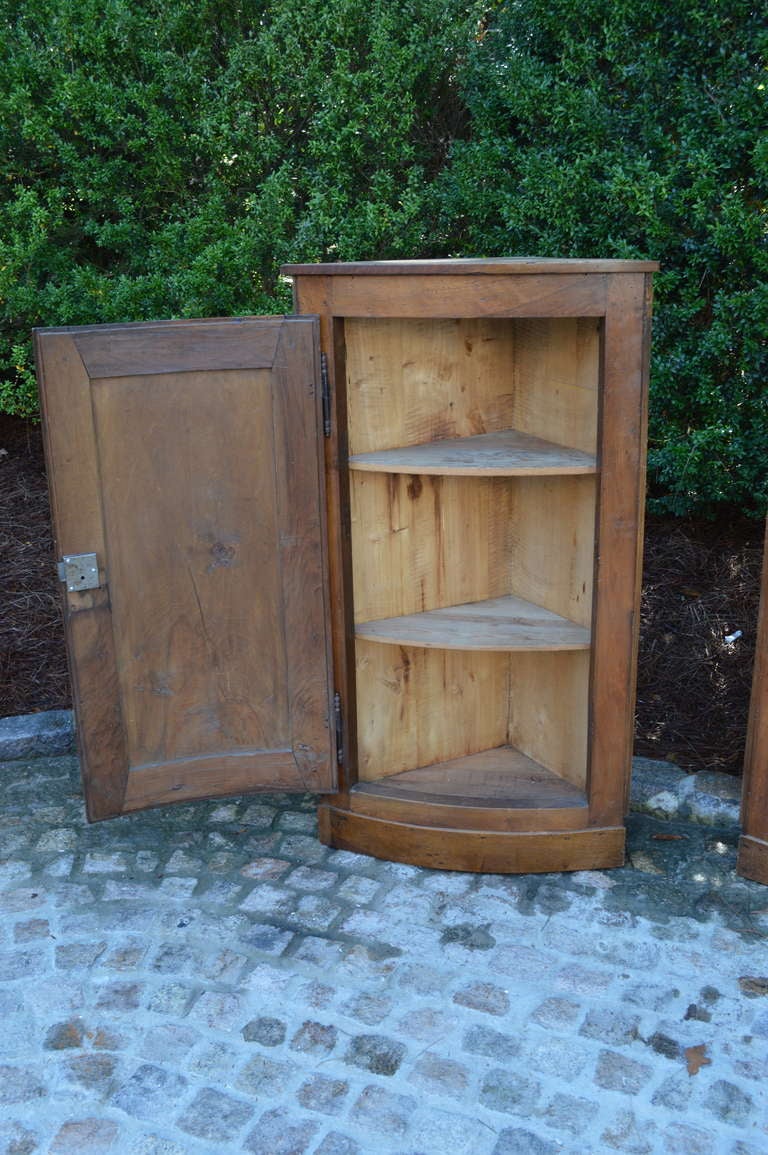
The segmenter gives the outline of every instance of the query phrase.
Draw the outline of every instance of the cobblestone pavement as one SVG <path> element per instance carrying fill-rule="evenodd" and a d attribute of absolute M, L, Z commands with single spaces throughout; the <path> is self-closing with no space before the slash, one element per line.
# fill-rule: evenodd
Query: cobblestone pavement
<path fill-rule="evenodd" d="M 622 870 L 511 877 L 428 871 L 330 850 L 315 840 L 314 797 L 261 796 L 169 808 L 93 826 L 85 824 L 75 757 L 57 756 L 0 765 L 0 1153 L 164 1155 L 246 1152 L 268 1155 L 587 1155 L 604 1152 L 763 1155 L 768 1151 L 768 890 L 734 876 L 736 827 L 662 821 L 643 814 L 630 818 L 630 865 Z"/>

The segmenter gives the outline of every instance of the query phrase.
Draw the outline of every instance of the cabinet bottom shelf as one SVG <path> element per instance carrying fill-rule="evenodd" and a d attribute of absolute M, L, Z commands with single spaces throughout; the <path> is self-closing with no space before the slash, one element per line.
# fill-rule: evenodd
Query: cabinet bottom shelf
<path fill-rule="evenodd" d="M 584 791 L 546 768 L 514 747 L 503 746 L 448 761 L 403 772 L 368 782 L 358 782 L 352 791 L 357 795 L 364 794 L 419 803 L 460 807 L 520 809 L 540 809 L 586 807 L 587 801 Z"/>
<path fill-rule="evenodd" d="M 568 782 L 513 747 L 503 746 L 463 757 L 354 785 L 348 792 L 324 800 L 319 809 L 320 839 L 336 848 L 434 869 L 498 873 L 525 873 L 604 869 L 623 865 L 625 838 L 624 825 L 592 826 L 586 791 Z"/>

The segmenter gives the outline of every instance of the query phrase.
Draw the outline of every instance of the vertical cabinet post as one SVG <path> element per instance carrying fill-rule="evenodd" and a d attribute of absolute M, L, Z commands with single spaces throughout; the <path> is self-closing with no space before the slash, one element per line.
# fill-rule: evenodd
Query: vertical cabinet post
<path fill-rule="evenodd" d="M 743 833 L 740 841 L 737 867 L 738 873 L 745 877 L 768 885 L 768 548 L 764 553 L 759 617 L 743 781 L 742 816 Z M 768 546 L 768 523 L 766 524 L 766 542 Z"/>
<path fill-rule="evenodd" d="M 339 791 L 320 805 L 321 838 L 335 846 L 429 867 L 498 872 L 590 869 L 621 865 L 631 750 L 641 551 L 651 262 L 608 261 L 509 261 L 386 262 L 285 267 L 293 279 L 297 312 L 318 314 L 331 392 L 331 433 L 326 450 L 336 682 L 345 706 L 345 755 Z"/>

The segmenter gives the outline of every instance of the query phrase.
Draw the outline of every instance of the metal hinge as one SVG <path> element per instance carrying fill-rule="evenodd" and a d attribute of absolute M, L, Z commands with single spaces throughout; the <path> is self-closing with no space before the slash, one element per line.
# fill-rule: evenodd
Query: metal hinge
<path fill-rule="evenodd" d="M 99 588 L 101 584 L 99 577 L 98 561 L 95 553 L 90 554 L 64 555 L 57 567 L 59 580 L 65 583 L 68 592 L 77 592 Z"/>
<path fill-rule="evenodd" d="M 343 765 L 343 724 L 341 694 L 338 691 L 334 693 L 333 702 L 333 706 L 337 764 Z"/>
<path fill-rule="evenodd" d="M 324 434 L 327 438 L 331 436 L 331 403 L 327 356 L 324 352 L 320 352 L 320 359 L 321 387 L 323 423 Z"/>

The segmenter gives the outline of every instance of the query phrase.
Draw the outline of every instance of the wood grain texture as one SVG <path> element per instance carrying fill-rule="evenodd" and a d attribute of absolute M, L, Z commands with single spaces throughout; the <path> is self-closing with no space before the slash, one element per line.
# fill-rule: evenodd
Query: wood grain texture
<path fill-rule="evenodd" d="M 100 479 L 88 376 L 71 334 L 36 331 L 35 345 L 51 506 L 57 558 L 67 554 L 96 553 L 103 588 L 70 594 L 62 584 L 69 667 L 77 724 L 77 737 L 89 820 L 96 820 L 120 813 L 126 784 L 128 760 L 119 690 L 109 591 L 105 588 L 107 559 L 100 494 Z"/>
<path fill-rule="evenodd" d="M 504 568 L 507 591 L 533 602 L 586 628 L 591 628 L 593 609 L 593 589 L 595 564 L 596 480 L 593 476 L 573 477 L 520 478 L 507 483 L 510 496 L 505 533 L 505 561 Z"/>
<path fill-rule="evenodd" d="M 463 276 L 434 277 L 426 273 L 394 274 L 379 278 L 365 275 L 341 275 L 328 278 L 329 309 L 335 317 L 414 318 L 424 317 L 459 318 L 497 318 L 512 317 L 545 318 L 602 316 L 605 311 L 606 275 L 540 273 L 518 278 L 500 274 L 496 276 L 470 272 Z"/>
<path fill-rule="evenodd" d="M 228 753 L 224 767 L 220 755 L 172 759 L 157 765 L 133 766 L 128 776 L 123 812 L 130 812 L 155 806 L 244 793 L 279 790 L 290 791 L 316 789 L 314 777 L 305 777 L 292 749 L 240 750 Z"/>
<path fill-rule="evenodd" d="M 501 596 L 513 592 L 508 576 L 509 540 L 512 511 L 512 482 L 506 479 L 415 476 L 391 474 L 353 473 L 350 478 L 353 586 L 356 623 L 399 616 Z"/>
<path fill-rule="evenodd" d="M 320 432 L 323 421 L 317 322 L 290 320 L 282 325 L 272 372 L 273 458 L 276 483 L 278 532 L 276 545 L 281 577 L 282 637 L 285 643 L 290 736 L 297 774 L 305 790 L 329 790 L 336 784 L 336 761 L 333 716 L 332 650 L 329 633 L 330 597 L 328 586 L 328 555 L 325 516 L 325 473 Z"/>
<path fill-rule="evenodd" d="M 411 799 L 445 805 L 483 806 L 516 809 L 570 808 L 587 805 L 583 792 L 513 747 L 504 746 L 465 757 L 403 772 L 379 781 L 358 784 L 357 790 L 392 798 Z"/>
<path fill-rule="evenodd" d="M 437 800 L 430 796 L 421 797 L 414 795 L 400 797 L 397 791 L 387 792 L 385 780 L 380 783 L 359 783 L 350 791 L 347 804 L 337 803 L 335 795 L 331 801 L 335 808 L 390 822 L 409 823 L 419 826 L 474 830 L 528 833 L 532 831 L 574 831 L 588 828 L 588 808 L 586 804 L 532 808 L 485 805 L 478 799 L 463 803 Z"/>
<path fill-rule="evenodd" d="M 648 285 L 644 276 L 622 276 L 611 279 L 604 330 L 599 508 L 591 699 L 591 742 L 588 787 L 591 823 L 599 827 L 623 820 L 630 775 L 634 716 L 635 661 L 639 621 L 640 575 L 644 497 L 644 448 L 647 413 L 648 322 L 650 305 Z"/>
<path fill-rule="evenodd" d="M 584 650 L 590 648 L 589 630 L 521 598 L 505 596 L 498 598 L 393 618 L 361 623 L 356 628 L 357 637 L 388 644 L 434 648 L 501 651 L 514 650 Z"/>
<path fill-rule="evenodd" d="M 512 476 L 520 475 L 591 474 L 596 472 L 595 456 L 513 430 L 507 430 L 459 439 L 442 440 L 415 446 L 357 455 L 349 458 L 349 469 L 376 472 L 397 472 L 410 474 Z"/>
<path fill-rule="evenodd" d="M 130 766 L 201 756 L 215 743 L 220 751 L 285 744 L 288 722 L 286 647 L 281 636 L 281 578 L 275 521 L 276 483 L 272 452 L 272 401 L 270 373 L 206 370 L 193 373 L 104 378 L 94 388 L 94 409 L 102 472 L 102 495 L 110 561 L 110 583 Z M 273 656 L 268 664 L 261 659 L 267 649 Z"/>
<path fill-rule="evenodd" d="M 374 318 L 349 318 L 344 324 L 350 451 L 354 456 L 437 441 L 513 430 L 594 455 L 596 448 L 599 335 L 597 321 L 575 318 L 510 320 L 497 318 Z"/>
<path fill-rule="evenodd" d="M 348 472 L 345 466 L 348 456 L 347 420 L 344 357 L 343 325 L 329 314 L 327 278 L 313 278 L 295 280 L 293 287 L 294 307 L 298 313 L 319 315 L 321 350 L 325 353 L 330 390 L 331 428 L 330 436 L 324 438 L 325 483 L 333 682 L 342 699 L 342 735 L 343 761 L 337 768 L 338 797 L 346 799 L 349 786 L 356 778 L 356 733 L 355 670 Z"/>
<path fill-rule="evenodd" d="M 623 827 L 577 831 L 537 832 L 504 832 L 429 827 L 383 820 L 336 809 L 328 804 L 319 807 L 319 834 L 322 841 L 333 847 L 429 868 L 492 873 L 528 873 L 604 869 L 623 866 L 625 832 Z"/>
<path fill-rule="evenodd" d="M 749 835 L 744 834 L 740 837 L 737 864 L 737 873 L 743 877 L 768 886 L 768 841 Z"/>
<path fill-rule="evenodd" d="M 112 790 L 107 810 L 93 801 L 93 754 L 87 752 L 85 771 L 91 817 L 194 796 L 196 788 L 217 795 L 253 788 L 332 789 L 335 785 L 330 718 L 327 571 L 323 533 L 323 483 L 317 431 L 320 423 L 315 320 L 259 321 L 174 326 L 169 348 L 167 326 L 129 328 L 110 362 L 112 331 L 86 330 L 60 338 L 86 348 L 95 337 L 100 377 L 90 380 L 80 359 L 80 376 L 56 372 L 55 390 L 60 406 L 71 401 L 78 416 L 79 457 L 52 461 L 52 473 L 66 489 L 67 517 L 77 516 L 80 462 L 93 462 L 89 491 L 97 510 L 108 590 L 80 596 L 72 662 L 90 686 L 78 704 L 78 726 L 91 744 L 95 717 L 120 715 L 120 747 L 99 753 Z M 273 350 L 269 369 L 231 368 L 254 360 L 253 350 Z M 181 341 L 183 371 L 153 371 L 163 349 L 177 366 Z M 109 646 L 83 643 L 99 622 L 109 635 Z M 132 372 L 125 376 L 128 335 L 140 349 Z M 54 439 L 63 436 L 58 421 L 49 421 Z M 66 552 L 92 552 L 92 543 Z M 240 358 L 232 353 L 238 342 L 245 348 Z"/>
<path fill-rule="evenodd" d="M 740 844 L 737 871 L 745 877 L 768 884 L 768 522 L 766 522 L 766 547 L 764 551 L 760 602 L 746 747 L 745 754 L 741 817 L 744 833 Z"/>
<path fill-rule="evenodd" d="M 358 766 L 360 779 L 366 781 L 474 753 L 506 744 L 508 712 L 508 660 L 505 654 L 437 650 L 391 646 L 361 640 L 357 642 L 357 698 Z"/>
<path fill-rule="evenodd" d="M 208 361 L 211 349 L 215 344 L 217 367 L 220 371 L 242 369 L 271 368 L 283 318 L 263 318 L 264 324 L 254 324 L 252 317 L 226 320 L 140 323 L 72 330 L 72 334 L 90 378 L 113 377 L 125 375 L 155 375 L 197 370 Z"/>
<path fill-rule="evenodd" d="M 594 559 L 595 479 L 591 476 L 511 479 L 470 477 L 466 478 L 354 473 L 350 476 L 353 586 L 356 624 L 514 594 L 588 629 L 591 620 Z"/>
<path fill-rule="evenodd" d="M 586 652 L 570 653 L 515 653 L 509 660 L 509 742 L 566 781 L 581 789 L 585 789 L 587 777 L 589 727 L 589 692 L 590 654 Z"/>
<path fill-rule="evenodd" d="M 306 264 L 287 264 L 281 267 L 281 274 L 288 276 L 312 276 L 362 275 L 377 276 L 405 275 L 465 276 L 469 273 L 488 276 L 511 275 L 539 275 L 543 272 L 581 274 L 651 271 L 659 270 L 658 262 L 614 259 L 595 259 L 524 257 L 503 257 L 499 258 L 448 258 Z"/>

